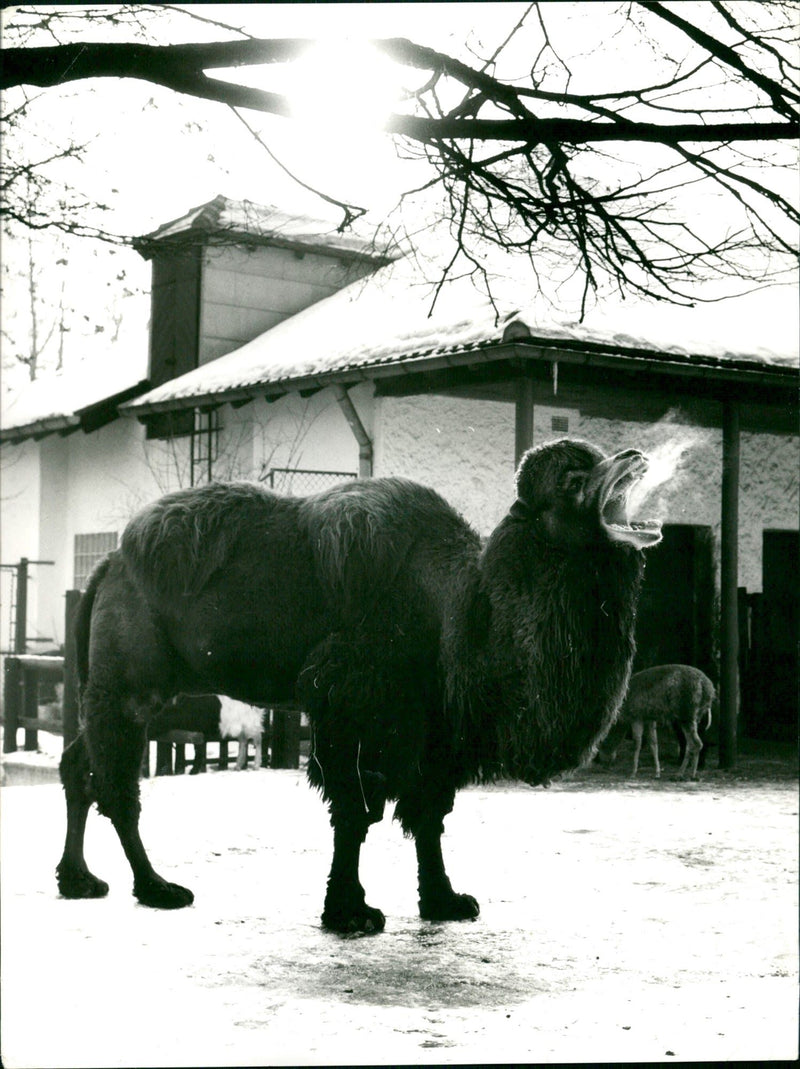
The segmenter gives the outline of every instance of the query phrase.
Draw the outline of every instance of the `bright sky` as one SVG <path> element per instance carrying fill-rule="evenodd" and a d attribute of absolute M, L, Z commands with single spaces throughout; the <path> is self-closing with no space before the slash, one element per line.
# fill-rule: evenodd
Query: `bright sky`
<path fill-rule="evenodd" d="M 293 122 L 255 112 L 242 112 L 248 123 L 264 136 L 275 156 L 304 182 L 369 209 L 377 220 L 393 207 L 402 191 L 421 183 L 428 173 L 423 164 L 398 158 L 390 140 L 378 132 L 382 116 L 394 108 L 404 83 L 419 84 L 427 75 L 397 69 L 366 46 L 368 38 L 403 36 L 473 62 L 502 44 L 528 5 L 503 3 L 233 4 L 188 5 L 195 19 L 176 13 L 173 26 L 165 25 L 164 40 L 223 40 L 232 36 L 214 22 L 243 27 L 256 37 L 315 37 L 320 45 L 295 67 L 240 68 L 229 75 L 289 95 L 299 118 Z M 329 209 L 286 176 L 227 107 L 175 94 L 148 83 L 106 80 L 91 85 L 78 83 L 43 92 L 30 127 L 34 158 L 43 156 L 67 137 L 89 145 L 83 162 L 64 165 L 65 178 L 86 196 L 110 205 L 100 222 L 108 230 L 142 235 L 219 193 L 319 215 Z M 76 310 L 67 337 L 67 360 L 106 351 L 115 315 L 127 337 L 146 335 L 147 300 L 120 297 L 115 281 L 122 270 L 128 289 L 147 289 L 150 269 L 134 252 L 102 249 L 89 253 L 87 244 L 70 243 L 68 272 L 43 267 L 39 294 L 50 293 L 49 308 L 55 307 L 59 284 Z M 556 46 L 572 59 L 571 89 L 609 87 L 635 76 L 634 56 L 652 76 L 652 56 L 644 49 L 625 52 L 626 63 L 608 63 L 625 46 L 624 33 L 609 51 L 609 35 L 617 4 L 558 4 L 548 5 L 548 26 Z M 769 324 L 793 318 L 793 299 L 773 289 L 748 302 L 750 327 L 754 316 Z M 7 279 L 6 325 L 24 329 L 25 283 Z M 504 52 L 502 76 L 525 76 L 532 60 L 528 51 L 514 43 Z M 37 242 L 37 262 L 56 265 L 60 254 L 47 235 Z M 5 242 L 4 256 L 24 262 L 28 249 Z M 347 128 L 336 121 L 344 111 L 356 119 Z M 97 27 L 93 39 L 109 39 L 109 28 Z M 4 24 L 14 18 L 13 8 L 3 11 Z"/>

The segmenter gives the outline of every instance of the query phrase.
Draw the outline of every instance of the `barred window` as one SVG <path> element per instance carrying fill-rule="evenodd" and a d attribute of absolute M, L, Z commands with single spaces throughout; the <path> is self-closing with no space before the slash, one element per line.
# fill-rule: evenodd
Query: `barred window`
<path fill-rule="evenodd" d="M 74 589 L 84 590 L 92 571 L 97 563 L 108 553 L 117 548 L 118 536 L 116 532 L 98 532 L 100 533 L 76 534 L 74 540 Z"/>
<path fill-rule="evenodd" d="M 219 455 L 219 441 L 221 425 L 218 409 L 210 410 L 196 409 L 194 413 L 194 425 L 191 441 L 191 469 L 190 478 L 192 486 L 212 481 L 213 477 L 213 466 Z"/>
<path fill-rule="evenodd" d="M 567 416 L 555 415 L 551 417 L 551 429 L 553 432 L 566 433 L 569 431 L 569 420 Z"/>
<path fill-rule="evenodd" d="M 352 472 L 281 468 L 272 468 L 267 472 L 265 480 L 271 488 L 281 493 L 297 496 L 302 496 L 319 492 L 344 481 L 351 480 L 357 478 L 357 473 Z"/>

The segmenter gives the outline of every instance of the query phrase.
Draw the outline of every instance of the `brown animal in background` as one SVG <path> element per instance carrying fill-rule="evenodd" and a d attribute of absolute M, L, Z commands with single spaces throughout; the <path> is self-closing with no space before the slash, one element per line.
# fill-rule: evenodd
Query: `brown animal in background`
<path fill-rule="evenodd" d="M 636 777 L 645 725 L 648 732 L 648 740 L 654 761 L 656 778 L 660 777 L 657 729 L 659 725 L 674 724 L 683 734 L 685 741 L 685 751 L 678 775 L 681 779 L 685 778 L 687 766 L 691 760 L 690 779 L 696 779 L 699 756 L 703 746 L 700 731 L 707 731 L 712 721 L 712 705 L 716 697 L 714 685 L 703 672 L 691 666 L 673 664 L 649 668 L 633 675 L 615 727 L 600 750 L 606 760 L 613 760 L 617 749 L 629 727 L 633 736 L 635 745 L 631 776 Z"/>

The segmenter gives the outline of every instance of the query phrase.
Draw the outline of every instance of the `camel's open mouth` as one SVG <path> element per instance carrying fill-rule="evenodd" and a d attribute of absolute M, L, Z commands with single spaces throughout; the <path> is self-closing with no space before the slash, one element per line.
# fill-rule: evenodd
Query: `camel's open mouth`
<path fill-rule="evenodd" d="M 648 461 L 644 455 L 634 450 L 627 450 L 596 465 L 591 479 L 596 493 L 601 522 L 609 538 L 631 544 L 641 549 L 655 545 L 662 539 L 661 524 L 654 520 L 630 520 L 628 516 L 628 505 L 631 491 L 648 470 Z"/>

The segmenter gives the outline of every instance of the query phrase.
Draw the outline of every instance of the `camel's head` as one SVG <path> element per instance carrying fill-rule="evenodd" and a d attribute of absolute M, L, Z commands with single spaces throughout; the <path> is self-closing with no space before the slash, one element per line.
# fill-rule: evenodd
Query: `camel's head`
<path fill-rule="evenodd" d="M 603 539 L 628 544 L 640 550 L 654 545 L 661 540 L 661 524 L 653 520 L 630 520 L 628 516 L 628 500 L 633 488 L 648 469 L 648 459 L 638 450 L 626 450 L 607 459 L 599 449 L 581 441 L 561 439 L 530 450 L 523 456 L 517 474 L 518 510 L 521 515 L 537 518 L 554 542 L 582 546 Z"/>

